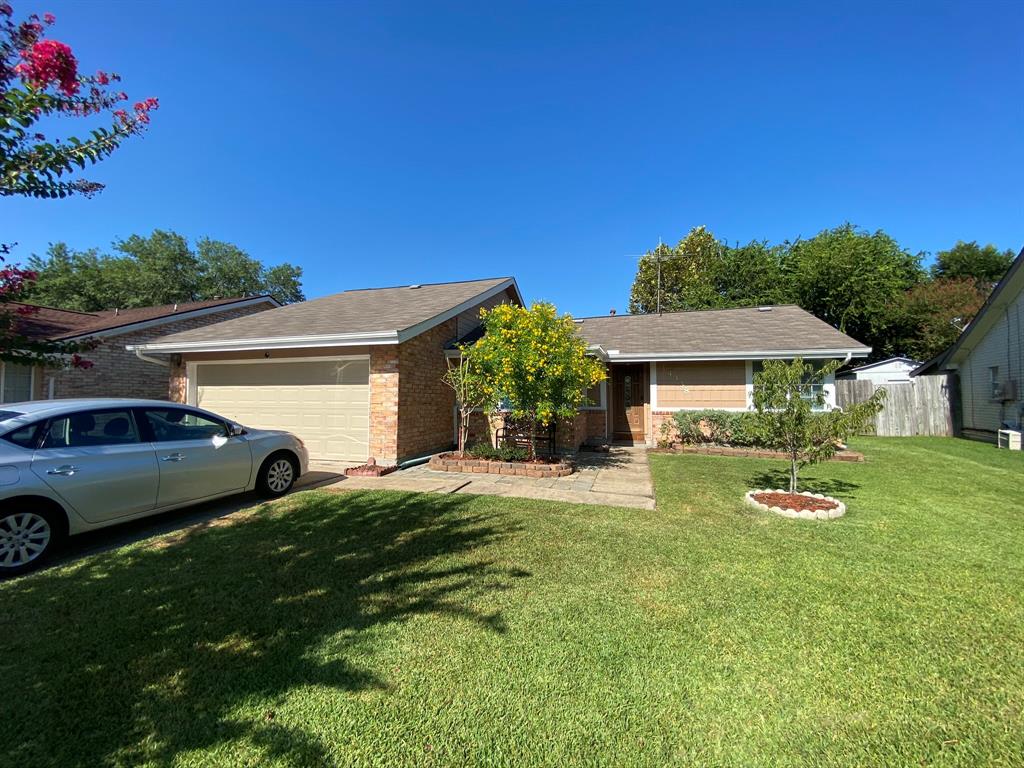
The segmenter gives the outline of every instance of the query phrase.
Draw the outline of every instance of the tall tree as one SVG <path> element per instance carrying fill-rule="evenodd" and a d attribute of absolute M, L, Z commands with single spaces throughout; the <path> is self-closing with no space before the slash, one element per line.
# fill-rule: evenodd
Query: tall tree
<path fill-rule="evenodd" d="M 782 264 L 786 249 L 780 245 L 772 246 L 763 241 L 752 241 L 745 246 L 724 247 L 715 267 L 714 282 L 723 307 L 733 307 L 767 305 L 788 303 L 794 301 L 791 288 L 784 276 Z"/>
<path fill-rule="evenodd" d="M 934 277 L 950 279 L 968 278 L 990 286 L 1000 280 L 1014 260 L 1015 255 L 1012 250 L 1000 250 L 992 244 L 981 246 L 975 241 L 968 242 L 958 241 L 951 249 L 937 252 L 935 264 L 931 268 Z"/>
<path fill-rule="evenodd" d="M 45 257 L 33 256 L 28 264 L 37 276 L 28 294 L 31 301 L 51 306 L 88 311 L 178 303 L 207 299 L 264 294 L 270 294 L 283 303 L 302 301 L 301 268 L 285 263 L 268 268 L 233 244 L 204 238 L 200 240 L 194 250 L 183 236 L 175 232 L 156 230 L 147 236 L 133 235 L 114 244 L 116 255 L 100 254 L 97 250 L 73 251 L 64 242 L 51 245 Z"/>
<path fill-rule="evenodd" d="M 149 125 L 151 111 L 159 105 L 154 97 L 135 103 L 130 111 L 121 106 L 128 96 L 111 85 L 120 81 L 117 75 L 100 71 L 92 75 L 82 74 L 71 48 L 63 42 L 46 38 L 46 29 L 56 21 L 52 14 L 28 16 L 23 22 L 14 21 L 11 4 L 0 0 L 0 196 L 26 196 L 45 199 L 79 194 L 88 196 L 102 189 L 102 184 L 82 178 L 72 178 L 76 172 L 111 155 L 127 138 L 140 133 Z M 0 359 L 25 364 L 58 365 L 69 359 L 72 365 L 88 365 L 78 354 L 86 347 L 77 344 L 32 341 L 23 334 L 23 320 L 34 311 L 18 303 L 24 300 L 35 278 L 33 270 L 0 264 Z M 91 130 L 83 141 L 74 135 L 52 140 L 40 130 L 58 124 L 53 118 L 95 118 L 104 116 L 108 123 Z M 11 250 L 5 233 L 0 233 L 0 262 Z"/>
<path fill-rule="evenodd" d="M 898 353 L 897 342 L 903 335 L 900 310 L 904 294 L 919 282 L 923 275 L 920 264 L 921 256 L 910 253 L 883 231 L 868 233 L 848 223 L 836 228 L 822 231 L 812 238 L 791 243 L 785 256 L 783 266 L 785 276 L 792 289 L 795 302 L 804 309 L 873 348 L 873 357 L 878 358 Z"/>
<path fill-rule="evenodd" d="M 903 353 L 919 360 L 930 360 L 951 345 L 985 302 L 989 291 L 972 278 L 940 279 L 924 281 L 908 291 L 904 299 L 903 310 L 905 318 L 904 325 L 907 335 L 900 346 Z"/>
<path fill-rule="evenodd" d="M 631 293 L 629 307 L 631 313 L 647 313 L 659 311 L 676 311 L 723 306 L 723 299 L 716 290 L 715 274 L 724 246 L 705 226 L 693 228 L 674 248 L 662 245 L 641 257 Z"/>

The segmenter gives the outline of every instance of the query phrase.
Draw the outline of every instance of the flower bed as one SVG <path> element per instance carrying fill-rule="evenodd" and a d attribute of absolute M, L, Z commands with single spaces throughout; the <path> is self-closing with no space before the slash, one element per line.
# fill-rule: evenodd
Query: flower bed
<path fill-rule="evenodd" d="M 447 453 L 432 456 L 428 465 L 430 469 L 440 471 L 510 475 L 538 478 L 553 478 L 570 476 L 575 470 L 573 464 L 565 460 L 557 460 L 550 462 L 532 462 L 506 461 L 483 459 Z"/>
<path fill-rule="evenodd" d="M 784 452 L 767 449 L 709 444 L 689 445 L 684 444 L 675 447 L 651 449 L 655 452 L 670 453 L 686 453 L 764 458 L 777 458 L 788 459 L 789 455 Z M 855 451 L 843 450 L 830 457 L 830 461 L 864 462 L 864 455 Z"/>
<path fill-rule="evenodd" d="M 780 489 L 749 490 L 745 495 L 746 502 L 763 511 L 768 511 L 785 517 L 806 519 L 827 520 L 835 519 L 845 514 L 846 508 L 845 504 L 835 498 L 808 492 L 791 493 Z"/>

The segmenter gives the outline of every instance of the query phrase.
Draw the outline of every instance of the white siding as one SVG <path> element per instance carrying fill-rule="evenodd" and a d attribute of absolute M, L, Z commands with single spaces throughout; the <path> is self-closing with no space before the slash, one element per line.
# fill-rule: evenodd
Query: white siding
<path fill-rule="evenodd" d="M 959 367 L 964 429 L 996 432 L 1004 422 L 1020 424 L 1024 390 L 1024 308 L 1024 291 L 1019 293 L 1005 308 L 993 309 L 993 325 L 966 355 Z M 1000 380 L 1015 379 L 1017 386 L 1017 400 L 1002 403 L 991 400 L 990 369 L 998 365 Z"/>
<path fill-rule="evenodd" d="M 888 361 L 883 365 L 860 371 L 853 371 L 842 376 L 842 378 L 871 381 L 877 386 L 883 386 L 890 383 L 908 383 L 910 379 L 910 372 L 914 370 L 918 364 L 898 361 Z"/>

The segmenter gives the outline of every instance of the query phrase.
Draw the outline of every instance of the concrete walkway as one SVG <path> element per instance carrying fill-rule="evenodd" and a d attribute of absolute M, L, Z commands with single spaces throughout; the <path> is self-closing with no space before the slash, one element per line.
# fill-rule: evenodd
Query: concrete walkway
<path fill-rule="evenodd" d="M 384 489 L 442 493 L 464 493 L 548 500 L 572 503 L 654 509 L 654 496 L 645 447 L 616 447 L 605 453 L 581 452 L 577 459 L 577 472 L 565 478 L 539 479 L 515 476 L 472 473 L 437 472 L 423 464 L 378 478 L 343 478 L 328 486 L 330 490 Z"/>

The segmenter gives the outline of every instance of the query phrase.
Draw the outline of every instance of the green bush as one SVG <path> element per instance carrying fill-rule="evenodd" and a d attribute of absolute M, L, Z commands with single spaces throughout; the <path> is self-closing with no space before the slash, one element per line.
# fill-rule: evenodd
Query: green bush
<path fill-rule="evenodd" d="M 752 446 L 757 445 L 755 414 L 751 412 L 734 412 L 708 409 L 697 411 L 676 411 L 671 421 L 661 426 L 662 444 L 668 445 L 674 442 L 690 445 L 711 444 L 737 446 Z"/>
<path fill-rule="evenodd" d="M 513 445 L 503 445 L 499 448 L 496 448 L 488 442 L 481 442 L 470 446 L 466 451 L 473 457 L 479 459 L 511 462 L 512 461 L 525 461 L 528 457 L 528 452 L 526 448 Z"/>

